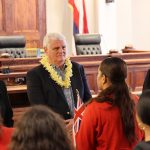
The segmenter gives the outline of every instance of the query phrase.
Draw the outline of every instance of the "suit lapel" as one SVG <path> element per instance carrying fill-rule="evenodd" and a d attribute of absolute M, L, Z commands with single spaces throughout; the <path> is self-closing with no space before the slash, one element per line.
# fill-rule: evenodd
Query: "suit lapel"
<path fill-rule="evenodd" d="M 75 70 L 73 70 L 74 75 L 71 77 L 71 85 L 74 99 L 74 103 L 76 107 L 77 101 L 77 96 L 76 89 L 79 90 L 78 84 L 77 81 L 78 81 L 75 75 L 75 71 L 74 73 Z M 52 79 L 49 75 L 49 73 L 44 69 L 46 73 L 49 77 L 49 81 L 47 82 L 51 81 L 50 82 L 55 89 L 57 90 L 58 94 L 60 94 L 62 98 L 63 102 L 64 100 L 65 102 L 68 106 L 68 102 L 67 104 L 66 99 L 62 89 L 57 83 L 53 80 Z"/>
<path fill-rule="evenodd" d="M 51 82 L 53 86 L 56 90 L 58 93 L 59 94 L 61 95 L 60 99 L 61 99 L 67 104 L 65 96 L 61 87 L 61 86 L 58 85 L 55 81 L 50 78 Z"/>
<path fill-rule="evenodd" d="M 59 96 L 60 94 L 60 100 L 62 100 L 67 104 L 65 96 L 62 89 L 50 76 L 48 72 L 49 71 L 46 71 L 42 65 L 41 65 L 45 79 L 49 79 L 47 80 L 47 84 L 51 84 L 51 86 L 53 86 L 56 90 L 58 94 Z"/>

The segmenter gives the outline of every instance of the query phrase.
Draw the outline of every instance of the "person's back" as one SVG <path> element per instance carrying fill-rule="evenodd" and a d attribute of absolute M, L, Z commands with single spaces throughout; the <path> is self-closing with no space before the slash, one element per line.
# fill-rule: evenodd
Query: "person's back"
<path fill-rule="evenodd" d="M 9 128 L 13 126 L 13 122 L 12 117 L 13 115 L 11 105 L 10 105 L 7 93 L 7 91 L 5 83 L 1 80 L 0 81 L 0 150 L 7 150 L 8 148 L 8 146 L 10 142 L 12 134 L 14 129 L 13 128 Z"/>
<path fill-rule="evenodd" d="M 11 137 L 14 130 L 13 128 L 3 127 L 5 126 L 0 126 L 0 150 L 8 150 L 8 146 L 11 140 Z"/>
<path fill-rule="evenodd" d="M 137 119 L 139 127 L 145 132 L 145 137 L 144 141 L 141 142 L 137 144 L 135 148 L 133 149 L 136 150 L 150 150 L 150 89 L 146 90 L 144 90 L 141 95 L 140 98 L 140 99 L 137 105 Z"/>
<path fill-rule="evenodd" d="M 4 81 L 0 80 L 0 111 L 3 121 L 2 121 L 4 125 L 8 127 L 12 127 L 13 125 L 13 121 L 12 119 L 13 113 L 10 103 L 7 93 L 6 85 L 5 85 Z"/>
<path fill-rule="evenodd" d="M 129 91 L 125 80 L 127 76 L 127 66 L 125 62 L 121 59 L 116 57 L 110 57 L 112 58 L 107 58 L 101 62 L 98 71 L 97 81 L 98 87 L 101 92 L 94 98 L 88 103 L 82 118 L 80 127 L 79 131 L 77 135 L 77 150 L 84 150 L 82 149 L 91 150 L 121 150 L 125 149 L 128 150 L 132 150 L 139 140 L 141 140 L 143 137 L 142 131 L 138 127 L 135 116 L 134 99 L 136 102 L 136 97 L 132 96 Z"/>
<path fill-rule="evenodd" d="M 85 113 L 84 111 L 84 116 L 90 116 L 85 119 L 84 119 L 80 128 L 81 128 L 80 134 L 78 138 L 77 137 L 77 149 L 79 150 L 83 149 L 90 150 L 91 148 L 91 143 L 93 143 L 92 145 L 92 149 L 95 150 L 95 149 L 100 150 L 122 150 L 120 149 L 132 150 L 139 140 L 134 142 L 130 145 L 130 144 L 125 135 L 123 132 L 123 127 L 121 118 L 120 111 L 117 106 L 115 107 L 108 103 L 107 102 L 99 103 L 94 100 L 87 106 Z M 142 136 L 141 132 L 138 127 L 138 126 L 135 120 L 136 127 L 135 128 L 137 137 L 141 137 Z M 88 129 L 88 134 L 90 134 L 90 137 L 86 137 L 86 133 Z M 83 139 L 84 141 L 87 144 L 83 144 Z M 79 144 L 80 146 L 79 148 L 78 146 Z M 93 140 L 94 138 L 95 142 Z"/>

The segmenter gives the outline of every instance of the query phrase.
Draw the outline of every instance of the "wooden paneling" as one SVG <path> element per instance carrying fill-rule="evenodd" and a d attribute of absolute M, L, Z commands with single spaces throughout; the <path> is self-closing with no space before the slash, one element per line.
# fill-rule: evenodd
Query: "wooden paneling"
<path fill-rule="evenodd" d="M 103 59 L 109 57 L 113 56 L 122 58 L 126 61 L 128 68 L 127 82 L 132 92 L 138 92 L 142 90 L 143 83 L 148 69 L 150 69 L 150 53 L 135 53 L 130 55 L 126 54 L 109 54 L 105 55 L 89 56 L 79 56 L 71 57 L 71 60 L 79 63 L 83 65 L 85 70 L 86 75 L 90 88 L 90 89 L 95 95 L 98 91 L 97 84 L 96 79 L 97 81 L 97 73 L 98 67 Z M 4 80 L 9 83 L 12 79 L 23 77 L 25 77 L 27 71 L 36 66 L 40 64 L 39 63 L 40 58 L 19 58 L 15 59 L 1 59 L 0 64 L 1 71 L 3 67 L 7 67 L 11 70 L 11 74 L 4 74 L 0 73 L 0 79 Z M 26 86 L 18 85 L 18 88 L 15 82 L 14 84 L 14 88 L 12 85 L 12 87 L 8 86 L 8 93 L 9 93 L 13 103 L 12 104 L 16 106 L 21 105 L 23 105 L 19 103 L 15 104 L 19 98 L 25 104 L 25 98 L 27 101 L 26 105 L 29 103 L 27 99 L 26 88 Z M 21 99 L 22 96 L 22 100 Z"/>
<path fill-rule="evenodd" d="M 38 32 L 37 17 L 36 8 L 37 10 L 37 4 L 36 0 L 24 0 L 26 1 L 20 0 L 14 0 L 14 18 L 15 16 L 14 25 L 14 32 L 18 33 L 18 32 L 22 31 L 29 32 L 34 31 Z"/>
<path fill-rule="evenodd" d="M 147 59 L 147 64 L 143 64 L 143 62 L 141 59 L 141 65 L 138 61 L 137 59 L 137 63 L 139 64 L 130 64 L 129 62 L 127 62 L 128 66 L 128 71 L 129 69 L 130 75 L 128 72 L 128 81 L 129 79 L 128 85 L 131 87 L 132 91 L 141 91 L 143 87 L 144 80 L 148 69 L 150 69 L 150 58 L 148 61 Z M 135 58 L 135 63 L 136 63 L 136 59 Z"/>
<path fill-rule="evenodd" d="M 146 57 L 143 59 L 142 60 L 139 56 L 142 54 L 134 54 L 134 58 L 136 59 L 133 59 L 133 55 L 120 54 L 114 55 L 113 56 L 121 57 L 122 58 L 126 61 L 128 67 L 128 71 L 127 82 L 132 91 L 141 91 L 143 85 L 144 79 L 148 69 L 150 68 L 150 53 L 147 53 L 142 55 Z M 40 58 L 19 58 L 17 59 L 1 59 L 0 65 L 2 71 L 2 68 L 6 68 L 9 67 L 11 73 L 9 74 L 4 74 L 0 73 L 0 77 L 1 79 L 5 79 L 9 77 L 9 80 L 14 77 L 25 77 L 27 71 L 36 66 L 40 64 L 39 63 Z M 78 62 L 84 66 L 85 71 L 88 81 L 90 88 L 90 89 L 96 93 L 98 92 L 96 80 L 98 67 L 103 59 L 109 57 L 113 55 L 100 55 L 98 56 L 84 56 L 76 57 L 78 56 L 72 57 L 71 56 L 71 60 Z"/>
<path fill-rule="evenodd" d="M 26 47 L 42 47 L 42 44 L 43 38 L 46 32 L 46 11 L 45 0 L 0 0 L 0 35 L 24 35 L 26 38 Z"/>
<path fill-rule="evenodd" d="M 144 79 L 148 69 L 150 68 L 150 53 L 144 53 L 140 54 L 136 53 L 138 54 L 130 54 L 132 55 L 124 54 L 119 54 L 113 55 L 113 56 L 119 57 L 123 58 L 126 62 L 128 66 L 128 70 L 127 81 L 128 84 L 131 89 L 131 91 L 137 93 L 137 92 L 142 90 Z M 4 74 L 0 73 L 0 79 L 4 80 L 9 83 L 12 79 L 14 79 L 18 77 L 25 77 L 27 71 L 36 66 L 40 64 L 39 63 L 40 58 L 20 58 L 16 59 L 1 59 L 0 64 L 0 70 L 4 67 L 9 67 L 12 73 L 8 74 Z M 96 80 L 97 76 L 97 71 L 98 67 L 103 59 L 112 56 L 112 53 L 109 55 L 89 56 L 71 57 L 71 60 L 78 62 L 84 66 L 87 78 L 92 94 L 96 94 L 98 92 Z M 20 117 L 26 110 L 30 104 L 27 96 L 26 89 L 26 85 L 17 85 L 15 82 L 13 86 L 7 86 L 7 91 L 8 89 L 9 96 L 13 110 L 14 115 L 13 118 L 16 122 Z M 141 59 L 141 57 L 143 58 L 145 59 Z"/>

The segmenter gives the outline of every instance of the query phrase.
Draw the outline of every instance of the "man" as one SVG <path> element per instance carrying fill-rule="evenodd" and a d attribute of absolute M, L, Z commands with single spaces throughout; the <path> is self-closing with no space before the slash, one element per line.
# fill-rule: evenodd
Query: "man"
<path fill-rule="evenodd" d="M 41 65 L 38 66 L 34 68 L 27 73 L 27 91 L 29 99 L 32 105 L 33 104 L 43 104 L 48 106 L 53 110 L 63 116 L 65 120 L 68 120 L 66 123 L 71 122 L 68 119 L 73 118 L 74 112 L 74 106 L 76 106 L 77 102 L 77 95 L 76 91 L 78 90 L 81 98 L 84 102 L 88 101 L 91 97 L 91 95 L 86 79 L 83 66 L 78 64 L 79 63 L 71 62 L 69 58 L 66 58 L 66 50 L 67 50 L 65 37 L 63 35 L 56 33 L 49 33 L 51 34 L 47 34 L 44 38 L 43 44 L 45 53 L 45 57 L 43 57 L 41 61 Z"/>

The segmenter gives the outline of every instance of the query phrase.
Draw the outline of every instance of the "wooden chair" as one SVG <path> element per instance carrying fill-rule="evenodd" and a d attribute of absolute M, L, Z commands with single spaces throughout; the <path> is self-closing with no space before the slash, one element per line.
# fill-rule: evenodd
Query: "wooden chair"
<path fill-rule="evenodd" d="M 9 53 L 10 57 L 15 58 L 24 58 L 26 57 L 26 53 L 25 46 L 26 41 L 24 36 L 18 35 L 19 36 L 15 35 L 17 36 L 0 36 L 0 56 L 4 57 L 3 56 L 5 53 L 5 57 L 7 53 L 8 55 Z"/>
<path fill-rule="evenodd" d="M 101 39 L 100 34 L 76 34 L 74 35 L 75 41 L 75 43 L 77 55 L 94 55 L 101 54 L 101 46 L 100 48 Z"/>

